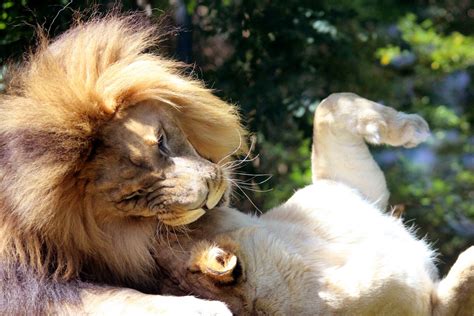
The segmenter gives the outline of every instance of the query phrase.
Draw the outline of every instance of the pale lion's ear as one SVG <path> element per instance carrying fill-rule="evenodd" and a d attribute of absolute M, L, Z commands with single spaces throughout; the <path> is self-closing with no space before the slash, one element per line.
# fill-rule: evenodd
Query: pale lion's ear
<path fill-rule="evenodd" d="M 221 283 L 230 283 L 234 281 L 234 271 L 238 264 L 237 256 L 232 252 L 228 250 L 225 250 L 216 245 L 205 242 L 202 242 L 195 247 L 192 252 L 188 267 L 191 272 L 200 272 L 211 278 L 214 281 Z"/>

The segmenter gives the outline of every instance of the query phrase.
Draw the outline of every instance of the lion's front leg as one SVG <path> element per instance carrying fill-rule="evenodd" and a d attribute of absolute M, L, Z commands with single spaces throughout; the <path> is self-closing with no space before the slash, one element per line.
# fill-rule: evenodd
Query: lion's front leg
<path fill-rule="evenodd" d="M 394 146 L 414 147 L 426 139 L 429 135 L 429 126 L 419 115 L 398 112 L 392 108 L 376 103 L 351 93 L 337 93 L 331 95 L 320 103 L 315 114 L 314 127 L 312 165 L 313 169 L 313 181 L 321 179 L 329 179 L 344 183 L 360 191 L 363 195 L 382 209 L 386 207 L 389 196 L 384 176 L 382 172 L 372 157 L 365 142 L 376 144 L 386 144 Z"/>
<path fill-rule="evenodd" d="M 63 306 L 58 313 L 61 314 L 65 313 L 73 315 L 156 315 L 213 315 L 217 316 L 224 315 L 233 315 L 224 303 L 216 301 L 208 301 L 189 296 L 182 297 L 170 296 L 150 295 L 144 294 L 134 290 L 122 288 L 102 287 L 95 287 L 97 288 L 85 289 L 81 291 L 82 306 Z"/>

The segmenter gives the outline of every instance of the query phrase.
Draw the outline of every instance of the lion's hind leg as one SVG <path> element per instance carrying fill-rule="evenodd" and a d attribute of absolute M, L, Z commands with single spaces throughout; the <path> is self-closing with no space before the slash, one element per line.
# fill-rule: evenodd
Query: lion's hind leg
<path fill-rule="evenodd" d="M 434 301 L 434 314 L 439 316 L 450 315 L 469 316 L 474 315 L 474 246 L 471 246 L 459 256 L 457 260 L 450 270 L 447 276 L 439 283 L 436 297 Z"/>
<path fill-rule="evenodd" d="M 413 147 L 424 141 L 429 135 L 429 126 L 419 115 L 399 112 L 391 108 L 371 101 L 351 93 L 337 93 L 331 95 L 320 103 L 316 110 L 314 124 L 312 164 L 313 180 L 329 179 L 344 183 L 356 189 L 363 195 L 382 209 L 386 207 L 389 196 L 384 176 L 369 151 L 366 142 L 378 145 L 385 144 L 396 146 Z"/>

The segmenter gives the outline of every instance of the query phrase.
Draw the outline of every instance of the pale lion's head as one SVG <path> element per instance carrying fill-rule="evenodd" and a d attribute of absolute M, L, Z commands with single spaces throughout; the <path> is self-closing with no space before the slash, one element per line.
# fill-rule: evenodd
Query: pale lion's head
<path fill-rule="evenodd" d="M 37 50 L 19 66 L 11 67 L 6 93 L 0 98 L 0 165 L 0 211 L 2 236 L 0 250 L 4 257 L 14 258 L 35 269 L 66 279 L 76 276 L 85 269 L 97 279 L 111 278 L 118 282 L 124 279 L 141 280 L 153 270 L 152 246 L 158 223 L 184 224 L 187 212 L 224 204 L 230 186 L 221 163 L 244 150 L 246 133 L 242 127 L 235 107 L 217 98 L 198 81 L 184 73 L 182 65 L 150 53 L 157 40 L 156 29 L 133 16 L 112 17 L 81 23 L 51 42 L 43 37 Z"/>

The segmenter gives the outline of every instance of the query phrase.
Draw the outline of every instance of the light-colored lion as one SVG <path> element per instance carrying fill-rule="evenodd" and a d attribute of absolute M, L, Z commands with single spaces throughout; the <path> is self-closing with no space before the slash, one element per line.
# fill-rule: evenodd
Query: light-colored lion
<path fill-rule="evenodd" d="M 158 253 L 160 267 L 168 274 L 172 284 L 168 293 L 180 294 L 176 290 L 226 302 L 236 314 L 294 315 L 474 315 L 474 246 L 462 254 L 446 278 L 439 282 L 434 260 L 434 253 L 425 241 L 417 239 L 411 230 L 405 227 L 401 220 L 384 212 L 389 195 L 383 174 L 371 156 L 364 141 L 395 146 L 414 147 L 429 136 L 429 127 L 419 115 L 406 114 L 349 93 L 333 94 L 317 107 L 314 125 L 313 158 L 313 184 L 296 192 L 287 202 L 257 218 L 223 207 L 210 211 L 190 227 L 190 232 L 185 236 L 176 235 L 171 238 L 171 250 L 163 244 Z"/>
<path fill-rule="evenodd" d="M 180 298 L 145 295 L 132 289 L 154 294 L 161 292 L 160 273 L 155 262 L 154 251 L 157 246 L 157 227 L 163 223 L 174 225 L 190 222 L 204 213 L 204 209 L 225 204 L 229 187 L 226 174 L 219 164 L 245 148 L 246 133 L 241 125 L 235 108 L 216 97 L 199 82 L 182 72 L 182 65 L 151 53 L 151 48 L 157 43 L 156 29 L 135 16 L 123 17 L 113 16 L 81 23 L 51 42 L 43 37 L 36 51 L 28 56 L 21 65 L 11 65 L 6 92 L 0 96 L 0 314 L 41 314 L 45 313 L 118 311 L 134 313 L 206 313 L 211 310 L 229 312 L 223 303 L 202 301 L 192 297 Z"/>

